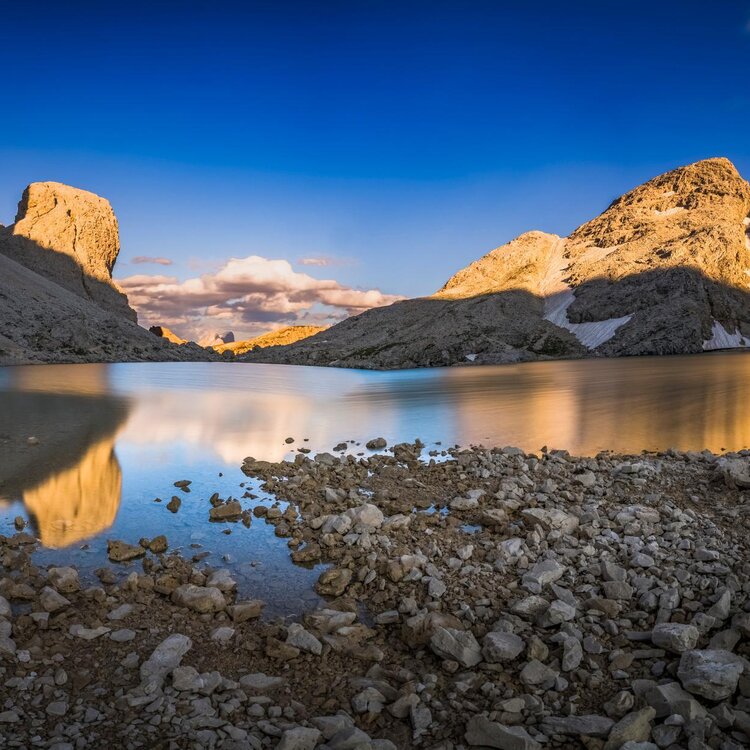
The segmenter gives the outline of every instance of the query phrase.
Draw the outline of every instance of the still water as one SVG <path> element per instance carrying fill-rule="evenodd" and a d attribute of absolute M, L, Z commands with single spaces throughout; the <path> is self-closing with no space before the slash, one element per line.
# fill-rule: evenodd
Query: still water
<path fill-rule="evenodd" d="M 205 565 L 229 567 L 238 579 L 241 595 L 267 599 L 267 615 L 287 614 L 317 604 L 312 585 L 321 571 L 292 565 L 285 540 L 259 518 L 252 525 L 207 523 L 210 494 L 241 498 L 247 489 L 261 496 L 242 505 L 271 501 L 239 470 L 244 456 L 280 461 L 299 447 L 330 451 L 338 442 L 349 441 L 351 452 L 362 452 L 365 440 L 382 435 L 389 443 L 420 438 L 429 449 L 457 444 L 514 445 L 533 451 L 544 445 L 586 455 L 603 450 L 634 452 L 667 448 L 733 450 L 750 445 L 750 353 L 718 353 L 699 356 L 533 363 L 517 365 L 381 372 L 227 363 L 76 365 L 0 368 L 0 533 L 12 534 L 14 517 L 23 516 L 44 545 L 41 562 L 73 562 L 89 574 L 106 562 L 106 540 L 113 537 L 132 543 L 164 533 L 173 549 L 187 555 L 206 553 Z M 171 514 L 165 506 L 174 493 L 183 499 L 179 513 Z M 184 495 L 172 485 L 178 479 L 192 479 L 191 492 Z M 137 567 L 119 566 L 126 573 Z"/>

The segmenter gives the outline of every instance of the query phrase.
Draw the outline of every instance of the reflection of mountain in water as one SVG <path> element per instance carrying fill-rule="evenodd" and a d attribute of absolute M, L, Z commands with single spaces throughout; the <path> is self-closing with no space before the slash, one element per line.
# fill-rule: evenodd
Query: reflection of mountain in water
<path fill-rule="evenodd" d="M 642 358 L 512 366 L 496 370 L 492 391 L 483 394 L 478 372 L 465 370 L 465 383 L 458 378 L 454 388 L 465 391 L 461 408 L 456 411 L 458 432 L 495 436 L 502 432 L 502 442 L 535 451 L 544 444 L 582 455 L 591 455 L 601 450 L 629 452 L 675 448 L 685 450 L 739 450 L 750 443 L 750 418 L 741 404 L 746 402 L 750 386 L 750 356 L 737 353 L 694 357 Z"/>
<path fill-rule="evenodd" d="M 21 498 L 30 514 L 39 536 L 45 546 L 62 547 L 72 544 L 109 527 L 116 516 L 121 494 L 121 470 L 114 451 L 115 435 L 127 417 L 128 407 L 126 400 L 110 396 L 6 391 L 0 394 L 0 497 Z M 29 445 L 28 437 L 35 437 L 39 444 Z"/>
<path fill-rule="evenodd" d="M 114 438 L 95 443 L 89 447 L 76 465 L 52 475 L 40 484 L 25 491 L 23 497 L 26 508 L 33 517 L 42 543 L 47 547 L 58 548 L 68 546 L 107 528 L 113 523 L 120 503 L 122 480 L 121 470 L 114 451 Z"/>

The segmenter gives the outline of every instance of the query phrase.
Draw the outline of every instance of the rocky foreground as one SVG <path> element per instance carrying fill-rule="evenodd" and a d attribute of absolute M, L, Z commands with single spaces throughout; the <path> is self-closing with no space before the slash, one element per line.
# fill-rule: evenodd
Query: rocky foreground
<path fill-rule="evenodd" d="M 540 748 L 739 750 L 750 745 L 750 454 L 676 453 L 575 458 L 557 450 L 529 456 L 516 449 L 454 449 L 423 462 L 419 443 L 368 456 L 299 453 L 293 462 L 273 464 L 246 458 L 247 488 L 260 486 L 280 500 L 272 509 L 253 503 L 249 491 L 242 501 L 212 497 L 206 515 L 217 522 L 272 522 L 297 563 L 328 562 L 316 588 L 330 599 L 327 607 L 291 622 L 264 622 L 262 601 L 238 601 L 230 570 L 205 568 L 169 552 L 166 538 L 110 542 L 111 567 L 97 571 L 101 584 L 85 589 L 74 568 L 41 568 L 34 564 L 35 539 L 23 532 L 0 540 L 0 733 L 7 748 L 257 748 L 351 750 L 402 748 L 534 750 Z M 367 446 L 382 450 L 385 440 Z"/>

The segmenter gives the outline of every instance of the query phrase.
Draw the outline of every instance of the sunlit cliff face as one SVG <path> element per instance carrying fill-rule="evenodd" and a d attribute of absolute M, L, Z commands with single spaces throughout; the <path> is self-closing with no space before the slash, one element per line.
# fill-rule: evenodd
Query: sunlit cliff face
<path fill-rule="evenodd" d="M 23 501 L 32 518 L 38 536 L 45 547 L 58 548 L 65 547 L 81 541 L 107 529 L 114 521 L 119 506 L 122 486 L 122 472 L 114 450 L 114 436 L 94 443 L 85 452 L 78 463 L 51 476 L 37 485 L 23 492 Z"/>

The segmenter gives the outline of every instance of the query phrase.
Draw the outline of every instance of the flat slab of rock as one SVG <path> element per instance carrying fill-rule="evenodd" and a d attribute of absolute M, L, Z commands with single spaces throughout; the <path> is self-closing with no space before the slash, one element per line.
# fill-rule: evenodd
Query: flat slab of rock
<path fill-rule="evenodd" d="M 145 549 L 139 545 L 131 545 L 119 540 L 110 540 L 107 542 L 108 550 L 108 556 L 111 561 L 116 562 L 125 562 L 139 558 L 144 557 L 146 553 Z"/>
<path fill-rule="evenodd" d="M 525 641 L 518 635 L 511 633 L 493 631 L 486 634 L 482 642 L 482 653 L 486 661 L 490 663 L 495 663 L 513 660 L 521 654 L 526 646 Z"/>
<path fill-rule="evenodd" d="M 93 640 L 102 636 L 110 632 L 110 628 L 103 626 L 91 629 L 87 628 L 80 624 L 72 624 L 69 629 L 70 634 L 78 638 L 85 640 Z"/>
<path fill-rule="evenodd" d="M 260 616 L 265 605 L 265 601 L 257 599 L 238 602 L 228 607 L 227 610 L 234 623 L 238 624 Z"/>
<path fill-rule="evenodd" d="M 322 644 L 315 636 L 298 623 L 292 623 L 288 626 L 287 633 L 286 644 L 319 656 L 322 652 Z"/>
<path fill-rule="evenodd" d="M 645 742 L 651 737 L 651 723 L 655 716 L 655 710 L 651 707 L 647 707 L 638 711 L 630 713 L 618 721 L 612 729 L 603 750 L 620 750 L 628 743 L 636 743 Z"/>
<path fill-rule="evenodd" d="M 351 570 L 347 568 L 332 568 L 323 572 L 320 576 L 315 587 L 317 592 L 324 596 L 341 596 L 345 591 L 351 581 L 353 575 Z"/>
<path fill-rule="evenodd" d="M 180 634 L 173 634 L 168 637 L 157 646 L 148 660 L 143 663 L 140 668 L 141 681 L 145 683 L 154 682 L 161 683 L 172 670 L 179 666 L 183 657 L 192 647 L 192 640 L 187 636 Z"/>
<path fill-rule="evenodd" d="M 321 736 L 321 732 L 318 729 L 306 727 L 297 727 L 285 730 L 282 734 L 281 739 L 275 750 L 312 750 L 316 747 Z"/>
<path fill-rule="evenodd" d="M 578 517 L 555 508 L 549 509 L 536 507 L 523 510 L 521 514 L 526 521 L 533 524 L 537 524 L 548 531 L 556 530 L 566 534 L 572 533 L 578 527 L 579 523 Z"/>
<path fill-rule="evenodd" d="M 516 726 L 508 726 L 492 721 L 482 716 L 474 716 L 467 722 L 465 735 L 465 739 L 470 747 L 495 748 L 499 750 L 540 750 L 542 746 L 528 734 L 524 728 Z"/>
<path fill-rule="evenodd" d="M 242 514 L 242 508 L 239 501 L 230 501 L 221 505 L 211 508 L 209 512 L 209 519 L 212 521 L 223 521 L 234 520 L 240 518 Z"/>
<path fill-rule="evenodd" d="M 548 734 L 559 734 L 579 736 L 607 737 L 615 723 L 613 719 L 605 716 L 595 715 L 575 715 L 564 717 L 547 717 L 543 719 L 542 726 L 543 731 Z"/>

